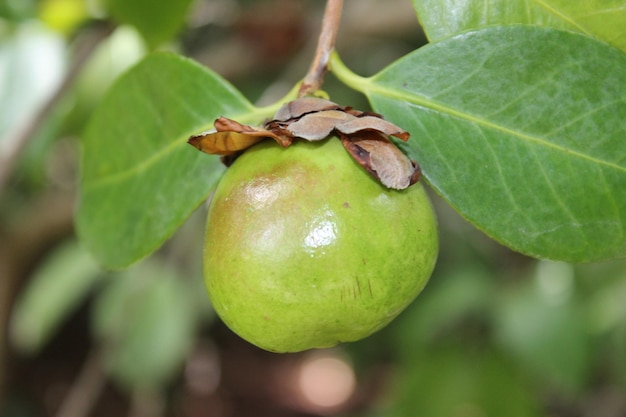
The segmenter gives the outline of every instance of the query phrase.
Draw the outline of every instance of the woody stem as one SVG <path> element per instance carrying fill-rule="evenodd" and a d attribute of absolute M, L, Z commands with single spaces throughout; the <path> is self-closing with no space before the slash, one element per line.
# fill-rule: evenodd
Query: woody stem
<path fill-rule="evenodd" d="M 320 89 L 323 83 L 325 75 L 328 69 L 328 62 L 335 46 L 336 37 L 339 30 L 343 0 L 328 0 L 324 14 L 320 35 L 318 41 L 316 52 L 311 66 L 300 87 L 299 94 L 299 98 L 315 92 Z"/>

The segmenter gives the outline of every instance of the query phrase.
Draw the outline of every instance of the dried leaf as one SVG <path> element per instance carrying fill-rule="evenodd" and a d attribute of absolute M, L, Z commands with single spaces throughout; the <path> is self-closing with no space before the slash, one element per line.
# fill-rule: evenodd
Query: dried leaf
<path fill-rule="evenodd" d="M 287 128 L 293 136 L 312 141 L 324 139 L 335 129 L 337 125 L 356 119 L 354 116 L 339 110 L 327 110 L 305 115 L 297 121 L 290 123 Z"/>
<path fill-rule="evenodd" d="M 249 134 L 244 134 L 233 132 L 219 132 L 214 130 L 205 132 L 191 137 L 188 142 L 199 150 L 208 154 L 227 155 L 231 155 L 247 148 L 262 140 L 263 136 L 253 136 Z"/>
<path fill-rule="evenodd" d="M 333 134 L 340 135 L 344 146 L 354 159 L 386 187 L 396 189 L 404 189 L 418 181 L 420 176 L 420 168 L 404 154 L 388 139 L 391 135 L 405 141 L 410 137 L 409 133 L 384 119 L 376 113 L 358 111 L 348 107 L 342 107 L 328 100 L 312 97 L 304 97 L 285 104 L 278 110 L 274 119 L 266 123 L 263 128 L 244 125 L 228 118 L 220 117 L 214 122 L 215 130 L 207 131 L 191 137 L 188 142 L 205 153 L 222 155 L 222 161 L 228 166 L 247 148 L 266 138 L 271 138 L 284 147 L 288 146 L 297 138 L 312 141 L 322 140 Z"/>
<path fill-rule="evenodd" d="M 275 120 L 284 122 L 289 120 L 298 118 L 305 114 L 319 111 L 340 109 L 342 107 L 331 101 L 314 97 L 303 97 L 289 102 L 285 104 L 279 109 L 275 115 Z"/>
<path fill-rule="evenodd" d="M 283 146 L 287 146 L 291 143 L 291 139 L 280 136 L 270 131 L 241 124 L 233 120 L 223 117 L 219 117 L 214 123 L 215 129 L 191 136 L 187 142 L 203 152 L 210 154 L 225 155 L 233 155 L 248 148 L 266 138 L 272 138 Z"/>
<path fill-rule="evenodd" d="M 220 132 L 224 132 L 231 131 L 239 133 L 248 133 L 257 132 L 262 129 L 259 129 L 248 125 L 244 125 L 234 120 L 223 117 L 220 117 L 214 121 L 214 126 L 216 130 Z"/>
<path fill-rule="evenodd" d="M 340 132 L 347 134 L 352 134 L 364 130 L 373 130 L 378 131 L 386 135 L 394 136 L 404 141 L 408 141 L 410 134 L 396 125 L 377 116 L 371 115 L 364 116 L 348 120 L 344 122 L 337 124 L 335 128 Z"/>
<path fill-rule="evenodd" d="M 420 168 L 403 153 L 389 140 L 382 134 L 375 132 L 362 132 L 358 137 L 352 136 L 342 135 L 342 142 L 344 146 L 357 162 L 384 185 L 389 188 L 401 190 L 406 188 L 418 181 L 420 176 Z"/>

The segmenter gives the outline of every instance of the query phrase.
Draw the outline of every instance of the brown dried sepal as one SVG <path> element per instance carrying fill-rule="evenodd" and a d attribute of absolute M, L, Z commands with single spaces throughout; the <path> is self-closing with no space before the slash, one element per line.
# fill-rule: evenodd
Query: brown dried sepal
<path fill-rule="evenodd" d="M 278 121 L 285 122 L 292 119 L 296 119 L 306 114 L 320 111 L 341 109 L 342 107 L 335 103 L 328 100 L 315 97 L 304 97 L 285 103 L 276 113 L 273 121 Z"/>
<path fill-rule="evenodd" d="M 404 189 L 419 181 L 421 175 L 421 171 L 418 165 L 413 161 L 408 158 L 384 135 L 378 132 L 372 131 L 362 132 L 358 137 L 341 135 L 342 142 L 344 146 L 356 161 L 383 184 L 389 188 L 398 189 Z"/>
<path fill-rule="evenodd" d="M 239 154 L 249 147 L 267 138 L 271 138 L 284 147 L 288 146 L 297 138 L 312 141 L 322 140 L 334 134 L 340 136 L 344 146 L 354 159 L 386 187 L 396 189 L 404 189 L 418 181 L 420 176 L 419 166 L 398 149 L 388 137 L 393 136 L 405 141 L 409 139 L 409 133 L 372 112 L 364 112 L 341 106 L 328 100 L 311 97 L 304 97 L 285 104 L 277 112 L 273 120 L 266 122 L 263 128 L 244 125 L 233 120 L 221 117 L 214 122 L 215 129 L 191 136 L 188 142 L 205 153 L 223 155 L 222 161 L 229 166 Z"/>
<path fill-rule="evenodd" d="M 192 145 L 201 151 L 209 154 L 226 156 L 233 155 L 250 147 L 266 138 L 273 138 L 280 144 L 285 147 L 290 145 L 293 139 L 286 136 L 280 136 L 270 131 L 252 126 L 241 124 L 233 120 L 224 117 L 220 117 L 213 122 L 215 129 L 207 131 L 194 135 L 189 138 L 188 143 Z"/>

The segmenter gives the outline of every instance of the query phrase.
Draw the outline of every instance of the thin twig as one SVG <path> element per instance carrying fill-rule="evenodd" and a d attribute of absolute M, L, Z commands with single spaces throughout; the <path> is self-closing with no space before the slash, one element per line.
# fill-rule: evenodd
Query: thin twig
<path fill-rule="evenodd" d="M 16 129 L 3 140 L 0 149 L 0 195 L 2 194 L 18 162 L 20 156 L 28 143 L 35 135 L 43 123 L 72 86 L 75 80 L 90 57 L 99 44 L 112 33 L 113 27 L 109 25 L 102 27 L 98 27 L 84 42 L 78 49 L 75 59 L 62 81 L 48 99 L 34 115 L 31 119 L 26 121 L 21 127 Z"/>
<path fill-rule="evenodd" d="M 56 414 L 57 417 L 84 417 L 89 415 L 94 405 L 101 393 L 105 385 L 106 377 L 101 365 L 100 354 L 96 351 L 92 351 L 85 361 L 80 372 Z"/>
<path fill-rule="evenodd" d="M 165 405 L 163 396 L 157 391 L 147 390 L 149 391 L 135 391 L 132 396 L 131 405 L 129 412 L 129 417 L 161 417 L 164 415 Z"/>
<path fill-rule="evenodd" d="M 343 0 L 328 0 L 325 11 L 320 34 L 314 59 L 310 68 L 301 85 L 299 93 L 300 97 L 313 93 L 320 89 L 323 83 L 324 77 L 328 67 L 328 63 L 330 55 L 334 49 L 337 35 L 339 30 Z"/>

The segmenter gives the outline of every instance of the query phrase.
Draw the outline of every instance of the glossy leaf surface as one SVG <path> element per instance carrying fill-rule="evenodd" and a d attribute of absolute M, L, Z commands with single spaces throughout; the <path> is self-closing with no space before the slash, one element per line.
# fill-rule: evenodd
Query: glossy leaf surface
<path fill-rule="evenodd" d="M 171 54 L 156 54 L 147 58 L 120 78 L 109 91 L 92 118 L 85 134 L 79 204 L 76 221 L 79 237 L 105 266 L 113 268 L 124 267 L 152 252 L 164 242 L 208 195 L 212 187 L 223 171 L 223 167 L 217 158 L 199 152 L 187 143 L 188 136 L 210 125 L 214 119 L 222 114 L 247 117 L 254 113 L 254 108 L 230 85 L 213 73 L 189 60 Z"/>
<path fill-rule="evenodd" d="M 600 0 L 582 1 L 560 0 L 488 0 L 484 1 L 470 0 L 413 0 L 415 9 L 427 35 L 432 42 L 464 31 L 496 25 L 519 24 L 531 24 L 579 32 L 596 37 L 626 51 L 626 0 Z"/>
<path fill-rule="evenodd" d="M 444 198 L 473 224 L 509 247 L 532 256 L 571 261 L 593 261 L 626 255 L 626 64 L 626 55 L 603 43 L 581 35 L 545 28 L 518 26 L 486 29 L 467 33 L 424 47 L 396 62 L 372 78 L 355 80 L 349 75 L 342 78 L 368 95 L 376 112 L 412 133 L 407 150 L 422 166 L 425 176 Z"/>

